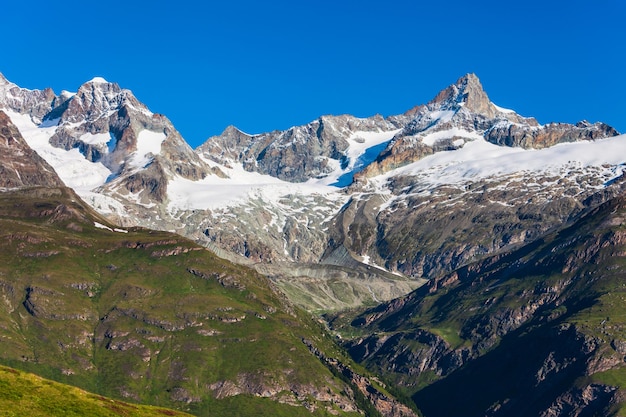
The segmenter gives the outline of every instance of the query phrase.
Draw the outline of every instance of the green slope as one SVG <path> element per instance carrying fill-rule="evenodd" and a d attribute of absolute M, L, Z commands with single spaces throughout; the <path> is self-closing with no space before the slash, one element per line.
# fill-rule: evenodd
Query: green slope
<path fill-rule="evenodd" d="M 367 366 L 394 381 L 411 395 L 426 416 L 443 416 L 626 415 L 626 272 L 626 197 L 622 196 L 587 212 L 572 225 L 511 253 L 506 253 L 465 267 L 431 282 L 426 286 L 405 297 L 366 311 L 352 320 L 350 315 L 334 317 L 334 325 L 346 334 L 361 334 L 347 344 L 353 356 Z"/>
<path fill-rule="evenodd" d="M 330 371 L 302 341 L 309 340 L 327 356 L 342 358 L 341 352 L 320 325 L 289 304 L 266 279 L 249 269 L 220 259 L 192 242 L 173 234 L 136 229 L 123 232 L 94 226 L 94 220 L 104 223 L 67 189 L 32 189 L 0 193 L 0 362 L 97 393 L 134 402 L 170 407 L 204 415 L 311 415 L 350 414 L 357 411 L 352 388 Z"/>
<path fill-rule="evenodd" d="M 150 406 L 136 405 L 92 394 L 76 388 L 39 377 L 31 373 L 26 373 L 7 367 L 0 366 L 0 415 L 10 417 L 81 417 L 85 416 L 96 417 L 124 417 L 189 416 L 189 414 L 169 409 Z"/>

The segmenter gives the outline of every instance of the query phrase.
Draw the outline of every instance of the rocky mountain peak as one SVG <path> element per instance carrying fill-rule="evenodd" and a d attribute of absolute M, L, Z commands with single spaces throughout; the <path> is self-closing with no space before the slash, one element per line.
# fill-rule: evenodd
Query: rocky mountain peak
<path fill-rule="evenodd" d="M 240 129 L 233 125 L 229 125 L 222 133 L 221 135 L 234 136 L 241 136 L 252 137 L 256 135 L 251 135 L 244 132 Z"/>
<path fill-rule="evenodd" d="M 89 119 L 96 119 L 113 108 L 119 107 L 123 100 L 125 94 L 121 94 L 122 90 L 117 83 L 110 83 L 101 78 L 95 78 L 81 85 L 81 86 L 70 102 L 67 111 L 64 115 L 66 120 L 70 122 L 77 122 L 85 119 L 85 115 Z"/>
<path fill-rule="evenodd" d="M 54 101 L 56 97 L 52 89 L 48 88 L 41 90 L 31 90 L 19 87 L 5 78 L 4 75 L 0 74 L 0 108 L 22 114 L 28 114 L 35 123 L 40 123 L 47 113 L 52 109 Z"/>
<path fill-rule="evenodd" d="M 468 73 L 458 79 L 456 83 L 444 89 L 428 104 L 429 108 L 438 108 L 444 110 L 453 110 L 463 107 L 474 113 L 481 114 L 489 118 L 493 118 L 497 112 L 496 108 L 490 101 L 478 77 L 472 73 Z"/>

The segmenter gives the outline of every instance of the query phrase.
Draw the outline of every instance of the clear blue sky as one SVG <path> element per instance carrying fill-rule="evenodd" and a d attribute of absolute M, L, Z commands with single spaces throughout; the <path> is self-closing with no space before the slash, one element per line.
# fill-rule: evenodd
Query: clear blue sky
<path fill-rule="evenodd" d="M 11 1 L 2 6 L 0 70 L 8 79 L 25 88 L 76 91 L 82 83 L 98 75 L 133 91 L 152 111 L 165 114 L 194 148 L 231 124 L 253 134 L 307 123 L 324 114 L 352 114 L 360 116 L 399 114 L 434 97 L 437 92 L 468 72 L 477 73 L 492 101 L 526 116 L 534 116 L 541 122 L 603 121 L 626 133 L 626 4 L 623 0 L 565 1 L 467 1 L 369 0 L 211 1 L 49 1 L 36 0 L 23 2 Z"/>

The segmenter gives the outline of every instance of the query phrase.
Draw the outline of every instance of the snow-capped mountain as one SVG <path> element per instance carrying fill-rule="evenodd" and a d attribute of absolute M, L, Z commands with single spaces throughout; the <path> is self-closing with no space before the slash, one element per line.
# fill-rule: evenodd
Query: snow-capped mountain
<path fill-rule="evenodd" d="M 98 211 L 121 224 L 175 231 L 196 240 L 225 257 L 251 263 L 270 276 L 291 296 L 311 308 L 341 307 L 360 304 L 366 299 L 380 301 L 402 294 L 429 278 L 506 247 L 532 240 L 559 224 L 566 222 L 587 206 L 604 200 L 620 189 L 626 142 L 614 129 L 601 123 L 543 124 L 492 104 L 476 76 L 470 73 L 442 91 L 433 100 L 397 116 L 383 117 L 323 116 L 307 125 L 253 136 L 231 127 L 193 151 L 164 116 L 152 113 L 129 92 L 98 77 L 82 85 L 76 93 L 23 90 L 0 77 L 0 105 L 18 127 L 29 145 L 53 166 L 65 183 L 74 189 Z M 303 292 L 314 296 L 298 298 Z"/>
<path fill-rule="evenodd" d="M 452 85 L 441 91 L 435 98 L 425 105 L 418 106 L 406 113 L 411 115 L 411 119 L 377 158 L 375 163 L 368 166 L 363 175 L 368 176 L 376 175 L 421 159 L 425 156 L 439 152 L 460 149 L 467 143 L 477 140 L 483 140 L 497 145 L 530 149 L 538 149 L 552 146 L 558 143 L 595 139 L 614 136 L 619 133 L 611 127 L 602 123 L 591 124 L 583 121 L 575 125 L 565 124 L 550 124 L 542 126 L 533 118 L 527 118 L 519 115 L 512 110 L 501 108 L 490 101 L 479 80 L 474 74 L 467 74 Z"/>
<path fill-rule="evenodd" d="M 389 140 L 402 124 L 396 121 L 378 116 L 368 118 L 358 118 L 347 115 L 341 116 L 324 116 L 304 126 L 296 126 L 284 131 L 277 131 L 256 135 L 250 135 L 242 132 L 230 125 L 220 136 L 210 138 L 197 150 L 206 158 L 224 165 L 240 164 L 247 170 L 269 175 L 289 182 L 304 182 L 314 179 L 327 179 L 326 184 L 331 179 L 336 179 L 336 174 L 354 166 L 355 160 L 359 152 L 370 147 Z M 364 140 L 373 134 L 378 136 L 373 142 Z"/>
<path fill-rule="evenodd" d="M 175 177 L 198 181 L 208 175 L 221 175 L 219 171 L 208 166 L 187 144 L 165 116 L 152 113 L 128 90 L 122 89 L 116 84 L 97 77 L 81 85 L 76 94 L 64 91 L 57 97 L 49 90 L 40 91 L 22 89 L 1 77 L 0 82 L 0 105 L 19 128 L 29 144 L 55 168 L 64 182 L 101 211 L 111 215 L 120 214 L 117 220 L 129 225 L 141 223 L 142 207 L 165 202 L 168 181 Z M 137 209 L 124 211 L 120 201 L 128 201 Z"/>

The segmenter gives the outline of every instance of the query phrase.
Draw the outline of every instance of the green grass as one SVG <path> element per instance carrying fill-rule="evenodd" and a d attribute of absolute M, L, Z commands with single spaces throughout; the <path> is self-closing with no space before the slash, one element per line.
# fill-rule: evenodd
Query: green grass
<path fill-rule="evenodd" d="M 619 368 L 612 369 L 602 372 L 596 373 L 586 380 L 596 383 L 620 388 L 620 392 L 622 393 L 626 392 L 626 368 L 621 367 Z M 626 417 L 626 402 L 620 401 L 614 406 L 615 416 L 620 417 Z"/>
<path fill-rule="evenodd" d="M 296 398 L 293 393 L 279 391 L 284 388 L 299 392 L 328 390 L 333 397 L 346 399 L 347 386 L 310 352 L 301 340 L 310 340 L 325 354 L 349 363 L 349 359 L 336 345 L 333 338 L 309 315 L 294 307 L 275 291 L 267 279 L 250 269 L 221 259 L 186 239 L 169 233 L 135 229 L 120 233 L 94 227 L 93 219 L 105 224 L 64 190 L 60 195 L 40 190 L 30 192 L 0 194 L 0 344 L 0 362 L 116 399 L 180 409 L 203 415 L 216 409 L 219 416 L 260 415 L 253 410 L 262 410 L 265 415 L 326 415 L 331 410 L 338 411 L 332 401 Z M 55 219 L 49 214 L 62 205 L 79 213 L 67 218 Z M 215 386 L 225 382 L 236 386 L 234 393 L 218 398 Z M 264 391 L 273 391 L 272 398 L 257 399 Z M 288 398 L 294 405 L 280 404 L 279 398 Z"/>
<path fill-rule="evenodd" d="M 95 417 L 118 417 L 188 416 L 189 414 L 164 408 L 132 404 L 92 394 L 77 388 L 47 380 L 30 373 L 21 372 L 12 368 L 0 366 L 0 416 L 13 417 L 82 417 L 86 416 Z"/>
<path fill-rule="evenodd" d="M 457 349 L 463 346 L 467 346 L 469 345 L 468 341 L 464 339 L 459 336 L 459 329 L 451 327 L 436 327 L 429 330 L 443 339 L 450 345 L 451 349 Z"/>
<path fill-rule="evenodd" d="M 398 301 L 362 312 L 358 311 L 330 314 L 332 328 L 345 337 L 355 337 L 348 344 L 356 355 L 363 355 L 363 364 L 404 388 L 427 415 L 484 415 L 490 405 L 501 404 L 500 415 L 524 415 L 525 406 L 533 416 L 536 398 L 532 395 L 544 395 L 540 401 L 561 401 L 560 394 L 579 391 L 592 382 L 618 388 L 614 398 L 609 389 L 595 400 L 592 407 L 600 407 L 607 414 L 619 408 L 618 415 L 626 416 L 626 368 L 623 361 L 626 348 L 626 223 L 626 204 L 623 197 L 594 209 L 571 225 L 516 250 L 460 268 L 452 275 L 441 278 L 447 284 L 433 292 L 423 288 Z M 465 355 L 462 367 L 447 369 L 449 354 Z M 432 360 L 429 370 L 419 366 Z M 445 348 L 434 335 L 445 341 Z"/>

